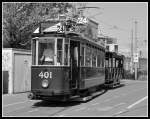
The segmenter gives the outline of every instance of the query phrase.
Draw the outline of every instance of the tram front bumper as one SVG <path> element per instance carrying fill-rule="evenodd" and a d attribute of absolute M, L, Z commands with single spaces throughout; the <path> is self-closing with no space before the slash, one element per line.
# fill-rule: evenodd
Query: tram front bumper
<path fill-rule="evenodd" d="M 46 97 L 59 96 L 66 95 L 70 95 L 71 93 L 68 89 L 67 91 L 61 90 L 46 90 L 48 91 L 42 90 L 32 90 L 29 95 L 29 97 L 28 95 L 29 99 L 32 99 L 42 97 Z"/>
<path fill-rule="evenodd" d="M 38 91 L 36 92 L 35 90 L 34 92 L 30 92 L 28 95 L 28 99 L 33 100 L 44 100 L 59 101 L 63 101 L 64 99 L 70 95 L 70 93 L 68 92 L 63 92 L 59 93 L 49 92 L 50 93 L 46 92 L 46 93 Z"/>

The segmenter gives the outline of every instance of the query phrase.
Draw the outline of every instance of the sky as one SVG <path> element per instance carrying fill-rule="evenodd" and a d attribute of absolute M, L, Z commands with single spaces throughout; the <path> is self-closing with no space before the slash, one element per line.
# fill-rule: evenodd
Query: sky
<path fill-rule="evenodd" d="M 137 23 L 137 42 L 138 50 L 142 50 L 142 55 L 147 58 L 148 48 L 148 3 L 144 2 L 95 2 L 88 2 L 86 4 L 87 7 L 99 7 L 99 9 L 94 8 L 88 9 L 87 8 L 84 12 L 84 15 L 92 19 L 98 23 L 99 23 L 100 31 L 103 35 L 109 36 L 112 37 L 117 38 L 119 48 L 119 52 L 126 53 L 124 54 L 129 54 L 131 50 L 131 30 L 132 28 L 134 33 L 135 29 L 135 25 L 134 22 L 136 19 Z"/>

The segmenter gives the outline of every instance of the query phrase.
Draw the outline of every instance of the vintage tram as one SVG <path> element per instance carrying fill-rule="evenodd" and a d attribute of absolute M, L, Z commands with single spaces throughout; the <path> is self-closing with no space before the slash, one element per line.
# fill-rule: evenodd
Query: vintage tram
<path fill-rule="evenodd" d="M 31 92 L 29 96 L 30 99 L 37 99 L 62 100 L 66 100 L 73 96 L 77 95 L 82 97 L 88 95 L 94 91 L 95 87 L 99 87 L 105 83 L 105 68 L 104 64 L 105 58 L 105 48 L 99 45 L 93 41 L 85 37 L 78 33 L 69 31 L 70 32 L 46 32 L 35 34 L 32 39 L 32 55 L 31 78 Z"/>
<path fill-rule="evenodd" d="M 112 52 L 106 51 L 105 54 L 105 86 L 107 86 L 113 88 L 120 85 L 120 81 L 123 77 L 124 79 L 124 55 L 118 54 L 116 52 Z"/>
<path fill-rule="evenodd" d="M 84 97 L 89 95 L 102 87 L 104 84 L 109 85 L 117 83 L 121 80 L 119 78 L 120 73 L 113 73 L 116 72 L 121 72 L 119 66 L 113 67 L 107 66 L 107 60 L 110 64 L 116 57 L 115 62 L 122 62 L 121 58 L 113 53 L 105 52 L 105 47 L 101 46 L 100 44 L 77 32 L 67 30 L 63 31 L 63 27 L 59 27 L 59 31 L 56 31 L 49 28 L 41 32 L 42 28 L 41 26 L 38 33 L 33 34 L 32 43 L 32 55 L 31 78 L 31 91 L 27 98 L 33 99 L 52 100 L 66 101 L 70 99 L 74 96 Z M 106 63 L 106 68 L 104 67 Z M 44 26 L 47 27 L 47 25 Z"/>

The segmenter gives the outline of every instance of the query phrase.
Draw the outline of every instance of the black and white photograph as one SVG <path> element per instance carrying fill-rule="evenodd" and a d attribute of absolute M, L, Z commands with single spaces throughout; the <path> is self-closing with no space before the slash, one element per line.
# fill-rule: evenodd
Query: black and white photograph
<path fill-rule="evenodd" d="M 148 117 L 148 2 L 2 2 L 2 117 Z"/>

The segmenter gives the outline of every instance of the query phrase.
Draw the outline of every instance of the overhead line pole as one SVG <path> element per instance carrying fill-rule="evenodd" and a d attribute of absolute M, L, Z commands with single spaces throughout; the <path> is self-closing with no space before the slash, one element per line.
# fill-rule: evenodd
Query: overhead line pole
<path fill-rule="evenodd" d="M 134 24 L 135 22 L 135 52 L 137 55 L 137 21 L 135 20 Z M 135 80 L 137 80 L 137 68 L 138 62 L 135 62 Z"/>
<path fill-rule="evenodd" d="M 131 31 L 131 75 L 133 72 L 133 28 Z"/>

